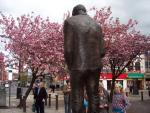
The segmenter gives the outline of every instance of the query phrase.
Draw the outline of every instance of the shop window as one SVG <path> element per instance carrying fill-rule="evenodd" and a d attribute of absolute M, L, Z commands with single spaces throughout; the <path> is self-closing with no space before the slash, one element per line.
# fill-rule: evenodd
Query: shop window
<path fill-rule="evenodd" d="M 107 89 L 110 90 L 111 90 L 111 88 L 112 80 L 107 80 Z M 120 83 L 123 87 L 123 80 L 116 80 L 115 83 Z"/>

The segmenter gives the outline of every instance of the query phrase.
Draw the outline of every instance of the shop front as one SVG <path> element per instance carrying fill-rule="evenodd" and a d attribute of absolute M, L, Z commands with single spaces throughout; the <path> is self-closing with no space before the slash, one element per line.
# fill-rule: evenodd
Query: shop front
<path fill-rule="evenodd" d="M 111 89 L 112 79 L 112 74 L 110 73 L 101 73 L 100 76 L 100 82 L 101 80 L 103 84 L 105 89 L 110 90 Z M 116 79 L 116 83 L 118 83 L 122 84 L 124 90 L 127 86 L 127 80 L 126 82 L 127 75 L 128 74 L 124 73 L 122 74 Z"/>
<path fill-rule="evenodd" d="M 128 73 L 127 84 L 127 85 L 129 88 L 130 89 L 130 93 L 135 94 L 139 94 L 139 92 L 137 91 L 144 89 L 144 74 L 142 73 Z"/>

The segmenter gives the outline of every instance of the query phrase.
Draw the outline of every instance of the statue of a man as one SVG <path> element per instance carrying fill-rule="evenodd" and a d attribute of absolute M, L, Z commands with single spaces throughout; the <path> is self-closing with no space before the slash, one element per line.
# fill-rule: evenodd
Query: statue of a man
<path fill-rule="evenodd" d="M 71 91 L 72 101 L 71 99 L 72 105 L 72 112 L 75 113 L 83 113 L 84 88 L 86 90 L 88 98 L 88 113 L 99 113 L 99 95 L 98 91 L 99 83 L 99 77 L 102 66 L 101 59 L 104 55 L 105 53 L 104 46 L 104 42 L 101 27 L 92 18 L 88 16 L 86 12 L 86 8 L 82 5 L 78 5 L 73 8 L 72 15 L 72 17 L 66 19 L 64 23 L 64 53 L 65 61 L 68 67 L 70 74 Z"/>

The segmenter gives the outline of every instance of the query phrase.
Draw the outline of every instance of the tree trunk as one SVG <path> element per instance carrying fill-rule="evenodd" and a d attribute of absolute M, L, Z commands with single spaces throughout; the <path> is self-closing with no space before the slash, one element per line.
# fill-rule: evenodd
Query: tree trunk
<path fill-rule="evenodd" d="M 16 107 L 22 108 L 23 106 L 23 112 L 26 112 L 26 101 L 29 94 L 32 89 L 34 83 L 36 78 L 36 76 L 33 76 L 29 87 L 26 92 L 24 96 L 22 96 L 24 97 L 19 100 L 21 100 L 18 106 Z"/>
<path fill-rule="evenodd" d="M 110 102 L 112 102 L 114 89 L 115 87 L 115 82 L 116 80 L 113 76 L 112 81 L 112 82 L 110 94 Z"/>
<path fill-rule="evenodd" d="M 24 95 L 22 101 L 23 108 L 23 112 L 26 112 L 26 101 L 27 97 L 26 99 Z"/>
<path fill-rule="evenodd" d="M 22 63 L 21 59 L 19 59 L 19 74 L 18 79 L 20 82 L 21 74 L 23 71 L 23 61 Z"/>
<path fill-rule="evenodd" d="M 21 83 L 20 82 L 21 78 L 21 74 L 23 71 L 23 64 L 20 58 L 19 61 L 19 73 L 18 80 L 19 82 L 17 88 L 20 87 L 21 87 Z M 21 96 L 23 95 L 20 95 L 20 102 L 18 106 L 17 107 L 21 108 L 22 106 L 22 97 Z M 16 93 L 18 93 L 17 91 Z"/>

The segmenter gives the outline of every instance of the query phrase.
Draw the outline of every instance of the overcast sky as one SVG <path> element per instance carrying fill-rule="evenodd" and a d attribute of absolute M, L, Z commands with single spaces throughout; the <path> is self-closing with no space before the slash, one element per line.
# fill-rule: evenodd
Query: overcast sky
<path fill-rule="evenodd" d="M 63 19 L 63 15 L 68 11 L 72 12 L 72 8 L 76 5 L 78 4 L 82 4 L 86 6 L 87 10 L 88 9 L 94 6 L 100 9 L 100 8 L 110 6 L 112 7 L 112 16 L 115 17 L 119 17 L 122 22 L 126 22 L 131 18 L 136 20 L 139 22 L 138 27 L 138 28 L 142 33 L 150 35 L 150 10 L 149 3 L 150 5 L 150 0 L 0 0 L 0 11 L 4 12 L 4 13 L 13 15 L 14 16 L 19 16 L 23 14 L 27 14 L 33 12 L 38 15 L 39 14 L 43 16 L 44 17 L 50 17 L 51 20 L 57 22 L 61 23 Z"/>

